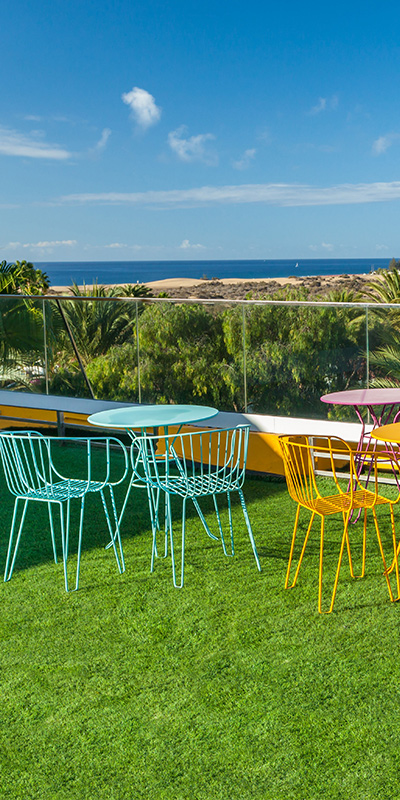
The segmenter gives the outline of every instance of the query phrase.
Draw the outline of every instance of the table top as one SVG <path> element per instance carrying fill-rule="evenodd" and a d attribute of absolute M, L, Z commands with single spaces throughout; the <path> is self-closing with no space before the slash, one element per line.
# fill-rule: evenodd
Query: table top
<path fill-rule="evenodd" d="M 135 428 L 145 429 L 149 427 L 166 427 L 187 424 L 201 421 L 213 417 L 218 414 L 218 409 L 206 406 L 190 405 L 176 405 L 166 404 L 164 405 L 142 405 L 134 407 L 129 407 L 108 411 L 108 410 L 93 414 L 88 417 L 88 422 L 101 427 L 126 429 Z"/>
<path fill-rule="evenodd" d="M 371 431 L 371 436 L 381 441 L 393 443 L 400 443 L 400 423 L 392 423 L 377 428 Z"/>
<path fill-rule="evenodd" d="M 388 405 L 393 404 L 400 403 L 400 388 L 382 388 L 368 389 L 364 389 L 350 390 L 325 394 L 320 398 L 322 402 L 336 404 L 356 406 Z"/>

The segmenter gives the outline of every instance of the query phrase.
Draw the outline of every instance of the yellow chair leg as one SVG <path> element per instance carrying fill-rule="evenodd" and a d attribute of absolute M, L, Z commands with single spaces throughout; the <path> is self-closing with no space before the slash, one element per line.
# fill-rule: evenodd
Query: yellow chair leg
<path fill-rule="evenodd" d="M 287 589 L 288 585 L 293 554 L 296 536 L 297 530 L 300 511 L 300 505 L 298 504 L 297 506 L 293 532 L 291 546 L 290 550 L 287 570 L 286 575 L 284 588 Z"/>
<path fill-rule="evenodd" d="M 324 523 L 324 518 L 322 518 L 321 525 L 321 536 L 320 559 L 319 589 L 318 606 L 319 613 L 327 614 L 331 613 L 334 605 L 339 577 L 343 557 L 344 547 L 348 538 L 348 526 L 350 515 L 350 514 L 346 514 L 344 530 L 342 538 L 334 584 L 330 605 L 328 611 L 322 611 L 322 571 L 323 549 Z"/>
<path fill-rule="evenodd" d="M 355 576 L 352 561 L 350 551 L 350 545 L 348 531 L 349 526 L 347 526 L 347 545 L 349 560 L 350 573 L 352 578 L 357 579 L 365 577 L 366 551 L 366 539 L 367 517 L 367 509 L 364 509 L 363 537 L 362 542 L 362 564 L 361 573 Z"/>
<path fill-rule="evenodd" d="M 300 555 L 293 581 L 289 588 L 293 588 L 296 584 L 300 568 L 309 536 L 316 512 L 313 512 L 311 518 L 306 534 Z M 293 536 L 292 544 L 294 547 L 294 538 L 297 526 L 298 519 L 298 515 L 297 513 L 295 522 L 296 526 Z M 287 573 L 285 588 L 287 588 L 287 584 L 289 580 L 289 571 Z M 292 549 L 291 551 L 290 560 L 289 569 L 291 563 Z"/>
<path fill-rule="evenodd" d="M 390 583 L 389 575 L 392 570 L 393 566 L 388 569 L 387 567 L 383 549 L 381 537 L 378 522 L 375 508 L 372 508 L 378 541 L 378 542 L 381 555 L 384 567 L 384 575 L 386 580 L 390 598 L 393 603 L 394 598 Z M 397 563 L 397 558 L 395 553 L 395 560 Z M 392 534 L 393 532 L 393 525 L 392 527 Z M 394 519 L 393 524 L 394 526 Z"/>
<path fill-rule="evenodd" d="M 399 575 L 398 552 L 396 538 L 395 526 L 394 521 L 394 515 L 393 506 L 394 505 L 390 504 L 390 511 L 391 521 L 392 535 L 394 556 L 395 568 L 396 579 L 397 593 L 396 601 L 400 601 L 400 580 Z"/>
<path fill-rule="evenodd" d="M 323 555 L 324 533 L 324 518 L 322 515 L 321 520 L 320 548 L 319 569 L 319 579 L 318 602 L 318 609 L 319 613 L 322 613 L 322 589 L 323 567 Z"/>
<path fill-rule="evenodd" d="M 396 542 L 396 547 L 393 560 L 391 566 L 387 570 L 387 574 L 389 575 L 394 570 L 396 565 L 396 560 L 398 563 L 398 557 L 400 553 L 400 540 L 398 544 Z M 393 510 L 391 505 L 391 513 L 393 513 Z M 392 532 L 393 530 L 393 525 L 392 527 Z"/>

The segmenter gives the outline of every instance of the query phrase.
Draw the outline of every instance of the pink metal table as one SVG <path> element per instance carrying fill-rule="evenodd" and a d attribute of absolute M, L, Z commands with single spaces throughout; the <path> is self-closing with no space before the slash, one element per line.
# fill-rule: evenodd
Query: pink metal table
<path fill-rule="evenodd" d="M 331 393 L 324 395 L 320 398 L 322 402 L 349 406 L 353 407 L 362 426 L 358 447 L 359 457 L 355 456 L 358 472 L 360 473 L 365 463 L 369 451 L 374 454 L 378 443 L 377 438 L 371 439 L 371 434 L 375 429 L 388 424 L 390 418 L 394 424 L 400 419 L 400 388 L 381 388 L 372 389 L 368 388 Z M 367 408 L 370 414 L 372 425 L 370 430 L 366 431 L 366 424 L 361 413 L 361 408 Z M 389 449 L 394 451 L 393 445 L 390 444 Z M 368 484 L 369 472 L 366 479 Z"/>

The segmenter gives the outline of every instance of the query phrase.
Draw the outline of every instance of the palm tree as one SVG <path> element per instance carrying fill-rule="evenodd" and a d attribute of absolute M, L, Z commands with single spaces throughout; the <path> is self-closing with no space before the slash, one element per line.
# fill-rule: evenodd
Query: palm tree
<path fill-rule="evenodd" d="M 21 261 L 17 261 L 13 263 L 7 263 L 4 259 L 0 264 L 0 294 L 15 294 L 19 293 L 33 295 L 42 294 L 46 293 L 49 288 L 50 283 L 47 274 L 40 270 L 35 268 L 31 262 Z"/>
<path fill-rule="evenodd" d="M 121 295 L 121 291 L 116 288 L 106 288 L 95 282 L 91 288 L 84 286 L 81 290 L 75 282 L 70 289 L 76 300 L 64 301 L 62 307 L 83 363 L 86 366 L 93 358 L 106 354 L 112 345 L 120 345 L 129 340 L 132 336 L 135 323 L 135 305 L 116 301 L 111 300 Z M 64 349 L 71 353 L 70 346 L 66 347 L 67 337 L 64 331 L 62 339 Z M 83 301 L 79 298 L 89 298 Z"/>
<path fill-rule="evenodd" d="M 377 277 L 368 282 L 366 296 L 379 307 L 374 311 L 375 323 L 372 317 L 372 338 L 376 339 L 377 345 L 370 353 L 369 359 L 370 365 L 376 371 L 371 381 L 371 387 L 400 387 L 400 261 L 392 259 L 387 270 L 379 269 Z M 399 308 L 387 309 L 378 305 L 387 304 L 399 304 Z"/>
<path fill-rule="evenodd" d="M 29 387 L 28 367 L 36 363 L 42 354 L 43 346 L 43 321 L 41 311 L 33 300 L 22 298 L 18 300 L 9 296 L 19 294 L 23 283 L 23 263 L 9 264 L 4 260 L 0 266 L 0 383 L 14 388 Z"/>
<path fill-rule="evenodd" d="M 367 283 L 367 290 L 365 293 L 373 302 L 382 303 L 400 303 L 400 261 L 392 259 L 389 265 L 388 269 L 381 269 L 377 270 L 377 277 Z"/>

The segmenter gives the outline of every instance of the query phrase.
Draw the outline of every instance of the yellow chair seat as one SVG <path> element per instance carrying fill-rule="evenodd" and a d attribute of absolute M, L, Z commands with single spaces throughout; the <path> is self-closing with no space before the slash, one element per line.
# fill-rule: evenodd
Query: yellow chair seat
<path fill-rule="evenodd" d="M 335 513 L 374 507 L 376 505 L 381 505 L 391 503 L 388 499 L 365 489 L 361 489 L 353 492 L 353 498 L 349 495 L 345 494 L 339 495 L 334 495 L 317 498 L 314 503 L 309 505 L 305 503 L 303 505 L 313 511 L 320 515 L 326 516 Z"/>

